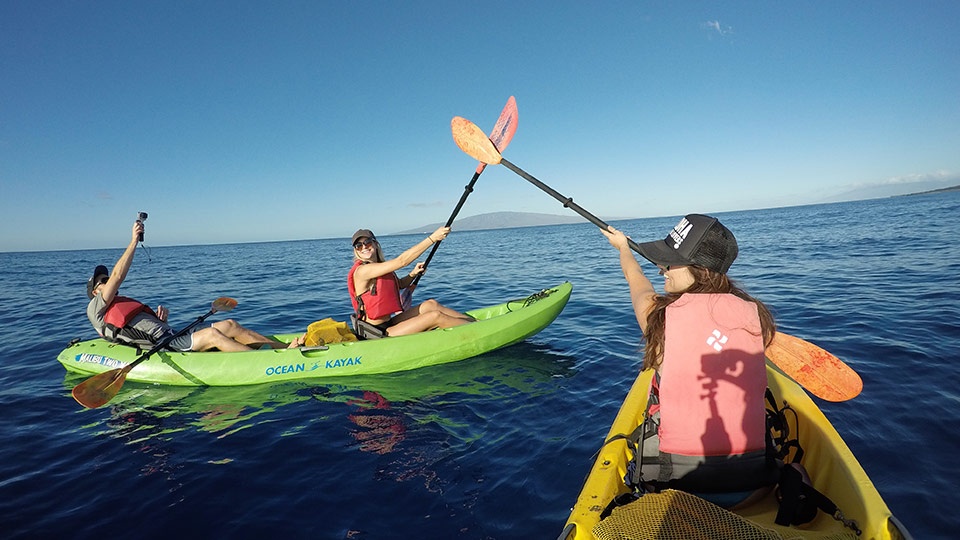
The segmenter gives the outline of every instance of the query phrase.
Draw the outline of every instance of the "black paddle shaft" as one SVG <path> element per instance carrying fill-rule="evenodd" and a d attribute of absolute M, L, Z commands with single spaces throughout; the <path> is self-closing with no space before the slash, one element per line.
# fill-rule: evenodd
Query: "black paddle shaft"
<path fill-rule="evenodd" d="M 464 192 L 446 223 L 444 227 L 451 227 L 455 219 L 459 213 L 473 189 L 482 171 L 475 173 L 471 180 L 465 187 Z M 438 249 L 442 240 L 435 243 L 433 247 L 424 262 L 424 272 Z M 416 276 L 409 286 L 415 288 L 423 273 L 423 272 Z"/>
<path fill-rule="evenodd" d="M 574 202 L 572 198 L 566 197 L 521 169 L 506 159 L 501 157 L 500 163 L 553 197 L 562 203 L 564 207 L 571 209 L 603 230 L 607 230 L 609 225 L 598 217 L 587 211 Z M 630 238 L 627 239 L 629 247 L 639 254 L 643 255 L 637 243 Z"/>
<path fill-rule="evenodd" d="M 135 366 L 144 361 L 157 352 L 166 347 L 175 339 L 184 335 L 217 311 L 214 307 L 212 309 L 179 331 L 162 339 L 157 344 L 126 367 L 128 372 Z"/>

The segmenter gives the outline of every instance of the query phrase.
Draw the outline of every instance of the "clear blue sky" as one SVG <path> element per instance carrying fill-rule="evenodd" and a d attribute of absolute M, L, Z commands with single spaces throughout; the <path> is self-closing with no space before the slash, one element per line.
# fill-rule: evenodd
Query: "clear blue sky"
<path fill-rule="evenodd" d="M 125 246 L 136 211 L 148 211 L 148 246 L 346 237 L 361 226 L 385 234 L 447 219 L 477 164 L 454 146 L 448 125 L 452 116 L 464 116 L 489 131 L 510 94 L 519 101 L 519 129 L 504 156 L 598 216 L 641 217 L 746 209 L 838 200 L 853 190 L 888 185 L 907 191 L 960 184 L 960 2 L 641 2 L 343 2 L 0 1 L 0 251 L 100 248 Z M 460 215 L 509 211 L 571 213 L 503 167 L 489 167 Z"/>

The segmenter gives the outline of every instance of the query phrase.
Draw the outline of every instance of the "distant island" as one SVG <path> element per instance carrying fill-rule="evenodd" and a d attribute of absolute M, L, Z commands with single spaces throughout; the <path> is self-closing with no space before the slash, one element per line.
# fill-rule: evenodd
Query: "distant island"
<path fill-rule="evenodd" d="M 957 191 L 960 191 L 960 185 L 945 188 L 937 189 L 926 191 L 906 194 L 900 196 L 907 196 L 922 195 L 938 193 Z"/>
<path fill-rule="evenodd" d="M 455 219 L 454 226 L 458 231 L 479 230 L 539 226 L 580 223 L 588 222 L 583 218 L 579 216 L 521 212 L 494 212 Z M 415 228 L 394 233 L 398 235 L 409 234 L 428 234 L 444 224 L 442 223 L 434 223 Z M 887 197 L 897 197 L 922 195 L 956 191 L 960 191 L 960 185 L 950 187 L 918 192 L 895 195 L 887 195 Z M 626 217 L 612 217 L 608 218 L 600 218 L 606 221 L 613 221 L 631 219 Z M 871 198 L 884 198 L 882 196 Z"/>
<path fill-rule="evenodd" d="M 517 212 L 495 212 L 455 219 L 454 226 L 458 231 L 481 230 L 520 227 L 539 226 L 578 223 L 586 222 L 583 217 L 548 214 Z M 411 229 L 394 233 L 395 234 L 426 234 L 434 231 L 445 223 L 434 223 Z"/>

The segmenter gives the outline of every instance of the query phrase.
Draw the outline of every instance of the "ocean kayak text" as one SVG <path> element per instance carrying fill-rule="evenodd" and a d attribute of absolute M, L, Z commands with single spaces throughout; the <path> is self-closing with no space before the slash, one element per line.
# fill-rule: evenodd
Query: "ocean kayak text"
<path fill-rule="evenodd" d="M 307 371 L 304 364 L 297 364 L 273 366 L 267 368 L 265 373 L 268 376 Z M 333 360 L 327 360 L 323 366 L 326 369 L 331 369 L 357 365 L 361 365 L 361 356 L 353 358 L 344 358 Z M 321 368 L 320 362 L 312 364 L 310 371 Z"/>

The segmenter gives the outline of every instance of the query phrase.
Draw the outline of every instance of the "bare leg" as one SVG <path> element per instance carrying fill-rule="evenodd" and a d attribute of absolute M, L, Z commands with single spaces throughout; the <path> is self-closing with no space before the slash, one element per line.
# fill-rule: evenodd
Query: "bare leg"
<path fill-rule="evenodd" d="M 207 351 L 215 348 L 221 351 L 230 352 L 252 350 L 247 345 L 240 343 L 223 333 L 215 327 L 211 326 L 197 331 L 192 334 L 193 345 L 191 350 L 196 351 Z"/>
<path fill-rule="evenodd" d="M 246 345 L 259 345 L 266 344 L 273 348 L 286 348 L 288 344 L 277 341 L 242 326 L 231 318 L 213 323 L 213 327 L 228 337 L 239 343 Z"/>
<path fill-rule="evenodd" d="M 387 336 L 394 336 L 406 335 L 439 328 L 449 328 L 469 323 L 473 320 L 456 317 L 452 317 L 438 310 L 439 311 L 430 311 L 414 315 L 394 324 L 387 328 Z"/>
<path fill-rule="evenodd" d="M 439 312 L 447 318 L 456 319 L 460 319 L 466 322 L 473 322 L 475 319 L 467 315 L 442 305 L 433 299 L 428 299 L 422 303 L 396 316 L 393 320 L 397 323 L 419 315 L 423 315 L 435 312 Z"/>

